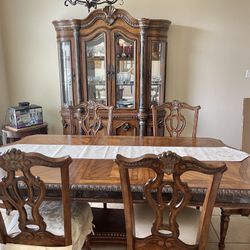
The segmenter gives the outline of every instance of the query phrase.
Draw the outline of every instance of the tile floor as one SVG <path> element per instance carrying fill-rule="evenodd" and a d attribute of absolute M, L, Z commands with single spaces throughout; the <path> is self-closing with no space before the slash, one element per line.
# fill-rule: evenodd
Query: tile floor
<path fill-rule="evenodd" d="M 250 250 L 250 218 L 246 217 L 236 216 L 231 216 L 230 226 L 229 227 L 226 240 L 226 246 L 225 250 Z M 209 241 L 206 250 L 213 250 L 218 249 L 219 232 L 220 214 L 220 210 L 215 208 L 213 215 L 210 230 L 209 237 Z M 102 246 L 97 246 L 93 245 L 91 250 L 126 250 L 126 247 L 117 245 L 117 246 L 112 245 Z M 2 213 L 5 220 L 10 220 L 10 217 L 5 215 L 5 213 Z M 121 207 L 118 205 L 108 204 L 108 207 Z M 101 204 L 92 203 L 91 205 L 97 207 L 103 205 Z M 0 250 L 4 250 L 4 247 L 0 245 Z"/>
<path fill-rule="evenodd" d="M 250 218 L 246 217 L 238 216 L 231 216 L 230 223 L 226 239 L 226 245 L 225 250 L 250 250 Z M 208 242 L 206 250 L 214 250 L 218 249 L 219 236 L 220 214 L 220 208 L 215 208 L 213 213 Z M 117 245 L 118 246 L 113 246 L 92 246 L 92 250 L 126 250 L 126 247 Z M 115 207 L 120 208 L 120 205 L 108 204 L 108 207 Z M 103 205 L 101 204 L 92 203 L 91 205 L 97 207 Z"/>

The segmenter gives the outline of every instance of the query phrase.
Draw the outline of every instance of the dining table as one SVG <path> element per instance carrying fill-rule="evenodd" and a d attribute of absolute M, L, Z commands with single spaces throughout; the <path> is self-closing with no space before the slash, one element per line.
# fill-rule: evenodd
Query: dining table
<path fill-rule="evenodd" d="M 250 209 L 250 159 L 248 154 L 227 146 L 220 140 L 212 138 L 171 137 L 135 136 L 89 136 L 67 135 L 35 135 L 28 136 L 6 147 L 0 147 L 0 153 L 2 153 L 10 148 L 15 147 L 27 152 L 41 152 L 50 156 L 57 157 L 69 154 L 73 159 L 69 169 L 70 179 L 70 190 L 72 199 L 81 200 L 90 202 L 113 203 L 122 203 L 122 196 L 118 166 L 115 162 L 115 157 L 118 152 L 129 157 L 136 157 L 146 153 L 153 153 L 157 154 L 166 151 L 174 151 L 181 155 L 196 156 L 200 160 L 209 164 L 220 164 L 224 161 L 227 166 L 227 170 L 223 175 L 216 199 L 215 206 L 221 208 L 227 208 Z M 102 242 L 102 240 L 115 240 L 120 243 L 126 242 L 125 226 L 122 220 L 123 216 L 119 210 L 99 209 L 97 213 L 106 213 L 104 214 L 94 214 L 94 218 L 103 218 L 102 225 L 96 227 L 95 237 L 97 242 Z M 200 206 L 203 202 L 208 182 L 208 177 L 201 174 L 192 172 L 184 175 L 182 179 L 188 183 L 191 193 L 190 206 Z M 60 175 L 57 169 L 43 169 L 38 166 L 33 170 L 33 174 L 38 175 L 46 184 L 46 195 L 49 200 L 60 197 Z M 134 202 L 144 202 L 143 187 L 147 180 L 152 176 L 152 172 L 145 170 L 133 170 L 131 173 L 131 185 Z M 171 195 L 171 190 L 166 189 L 166 196 Z M 108 223 L 112 224 L 112 229 L 106 230 Z M 108 222 L 108 217 L 112 220 Z"/>

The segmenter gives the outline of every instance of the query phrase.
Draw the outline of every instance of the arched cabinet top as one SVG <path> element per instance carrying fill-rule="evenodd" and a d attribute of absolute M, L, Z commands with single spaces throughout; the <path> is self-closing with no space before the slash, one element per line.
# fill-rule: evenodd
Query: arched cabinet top
<path fill-rule="evenodd" d="M 77 29 L 88 28 L 100 20 L 107 24 L 108 26 L 112 26 L 116 21 L 121 20 L 133 28 L 137 28 L 139 29 L 143 27 L 148 28 L 146 27 L 155 28 L 160 28 L 166 30 L 170 27 L 171 22 L 167 20 L 155 19 L 149 19 L 145 18 L 137 19 L 133 17 L 125 10 L 121 9 L 117 9 L 112 6 L 107 6 L 103 9 L 97 9 L 93 11 L 84 19 L 60 20 L 62 21 L 53 21 L 56 30 L 67 29 Z"/>

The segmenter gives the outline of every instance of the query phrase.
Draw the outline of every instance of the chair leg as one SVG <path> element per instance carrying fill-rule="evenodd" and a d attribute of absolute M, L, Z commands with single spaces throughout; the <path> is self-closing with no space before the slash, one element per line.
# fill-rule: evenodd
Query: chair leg
<path fill-rule="evenodd" d="M 222 207 L 221 209 L 221 213 L 220 230 L 220 237 L 218 247 L 219 245 L 219 250 L 223 250 L 225 247 L 225 240 L 229 224 L 230 220 L 230 214 L 226 213 L 224 209 Z"/>

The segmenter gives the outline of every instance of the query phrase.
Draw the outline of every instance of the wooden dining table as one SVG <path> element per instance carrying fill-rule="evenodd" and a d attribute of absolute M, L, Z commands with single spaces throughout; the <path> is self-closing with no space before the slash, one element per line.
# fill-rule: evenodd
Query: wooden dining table
<path fill-rule="evenodd" d="M 70 169 L 70 173 L 71 195 L 73 199 L 85 200 L 89 202 L 118 203 L 122 203 L 122 197 L 118 167 L 113 159 L 73 159 Z M 211 138 L 167 137 L 155 137 L 147 136 L 143 137 L 127 136 L 92 137 L 72 135 L 35 135 L 26 137 L 15 143 L 19 144 L 59 145 L 94 145 L 143 146 L 186 147 L 221 147 L 225 146 L 223 142 L 219 140 Z M 216 199 L 215 206 L 222 208 L 250 208 L 250 158 L 247 158 L 240 162 L 238 161 L 226 162 L 228 170 L 224 173 Z M 183 180 L 187 182 L 191 190 L 191 196 L 190 205 L 196 206 L 200 206 L 203 201 L 208 181 L 205 177 L 197 173 L 190 173 L 183 176 Z M 60 175 L 56 170 L 52 169 L 43 170 L 38 166 L 33 172 L 46 182 L 47 194 L 48 198 L 57 198 L 60 194 L 59 189 Z M 150 171 L 142 170 L 136 170 L 131 173 L 132 179 L 131 181 L 133 194 L 133 198 L 135 202 L 144 202 L 143 189 L 143 184 L 148 180 L 151 175 Z M 125 232 L 120 232 L 118 241 L 122 242 L 126 240 Z M 109 235 L 105 231 L 106 239 L 114 238 L 114 231 Z M 222 164 L 218 160 L 217 162 L 212 161 L 213 164 Z M 100 237 L 97 232 L 96 238 Z M 113 223 L 112 227 L 117 228 Z"/>

